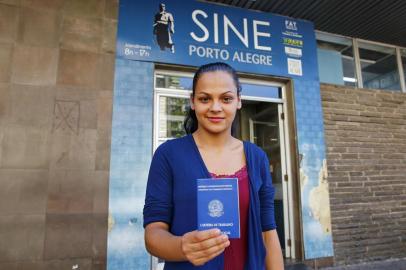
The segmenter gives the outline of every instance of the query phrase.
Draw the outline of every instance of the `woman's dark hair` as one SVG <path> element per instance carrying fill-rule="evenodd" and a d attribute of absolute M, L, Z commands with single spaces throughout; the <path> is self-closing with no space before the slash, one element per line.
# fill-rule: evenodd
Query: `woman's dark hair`
<path fill-rule="evenodd" d="M 233 79 L 237 90 L 237 95 L 240 96 L 241 92 L 241 85 L 237 74 L 235 70 L 229 65 L 223 62 L 214 62 L 216 63 L 211 63 L 200 66 L 196 72 L 193 79 L 192 94 L 192 98 L 194 97 L 195 93 L 196 86 L 202 74 L 209 72 L 222 71 L 229 73 Z M 197 130 L 198 126 L 198 121 L 194 110 L 189 107 L 186 117 L 184 121 L 184 128 L 187 134 L 191 134 Z M 235 119 L 232 124 L 232 134 L 234 134 L 235 124 Z"/>

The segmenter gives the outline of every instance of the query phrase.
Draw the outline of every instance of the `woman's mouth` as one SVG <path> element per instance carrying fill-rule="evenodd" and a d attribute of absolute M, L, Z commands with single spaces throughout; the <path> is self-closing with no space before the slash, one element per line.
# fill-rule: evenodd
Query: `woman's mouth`
<path fill-rule="evenodd" d="M 207 117 L 210 122 L 217 123 L 222 121 L 223 120 L 225 119 L 222 117 Z"/>

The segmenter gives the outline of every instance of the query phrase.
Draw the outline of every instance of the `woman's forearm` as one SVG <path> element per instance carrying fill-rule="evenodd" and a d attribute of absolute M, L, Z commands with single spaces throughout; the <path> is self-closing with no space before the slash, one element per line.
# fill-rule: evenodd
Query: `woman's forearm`
<path fill-rule="evenodd" d="M 169 261 L 185 261 L 187 260 L 185 256 L 182 251 L 182 239 L 180 236 L 176 236 L 170 233 L 167 228 L 167 224 L 159 222 L 158 224 L 151 224 L 146 227 L 145 232 L 145 241 L 146 247 L 149 253 L 164 260 Z"/>
<path fill-rule="evenodd" d="M 283 270 L 284 268 L 283 258 L 282 251 L 280 245 L 280 244 L 276 230 L 271 230 L 269 231 L 263 232 L 263 238 L 266 249 L 266 269 L 269 270 Z"/>

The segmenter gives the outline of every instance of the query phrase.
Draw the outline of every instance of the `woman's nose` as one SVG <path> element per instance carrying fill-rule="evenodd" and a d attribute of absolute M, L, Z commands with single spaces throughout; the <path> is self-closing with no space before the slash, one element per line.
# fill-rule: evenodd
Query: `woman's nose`
<path fill-rule="evenodd" d="M 212 104 L 211 108 L 209 108 L 213 111 L 221 111 L 222 109 L 221 105 L 219 101 L 214 101 Z"/>

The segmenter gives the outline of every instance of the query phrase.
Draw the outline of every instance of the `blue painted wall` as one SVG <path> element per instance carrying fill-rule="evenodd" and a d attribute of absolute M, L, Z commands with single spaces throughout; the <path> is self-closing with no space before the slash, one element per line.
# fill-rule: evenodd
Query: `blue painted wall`
<path fill-rule="evenodd" d="M 115 70 L 116 74 L 113 107 L 113 114 L 112 135 L 109 196 L 109 224 L 107 268 L 111 270 L 149 269 L 149 258 L 144 245 L 144 231 L 142 225 L 142 214 L 148 170 L 152 155 L 153 105 L 153 63 L 117 59 Z"/>
<path fill-rule="evenodd" d="M 303 232 L 303 236 L 305 252 L 305 258 L 316 258 L 333 256 L 334 252 L 332 244 L 333 241 L 330 227 L 328 234 L 324 231 L 322 225 L 314 216 L 314 209 L 311 208 L 311 192 L 320 186 L 319 174 L 323 167 L 323 162 L 325 159 L 325 152 L 324 129 L 322 118 L 323 114 L 319 86 L 319 82 L 308 80 L 296 80 L 294 83 L 294 88 L 296 115 L 296 119 L 299 154 L 303 156 L 300 168 L 301 177 L 307 177 L 307 181 L 301 185 L 302 223 L 304 227 Z M 329 207 L 327 204 L 322 207 Z"/>

